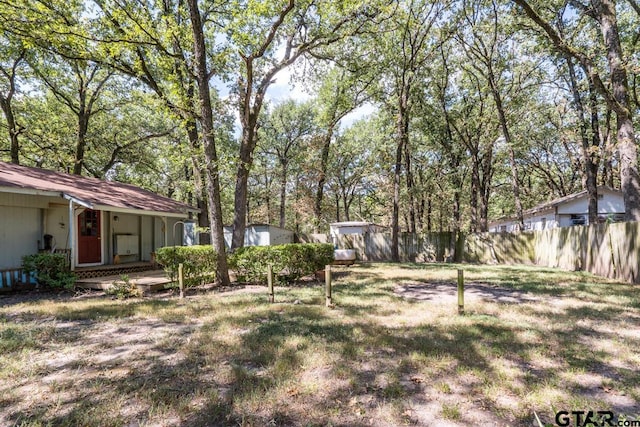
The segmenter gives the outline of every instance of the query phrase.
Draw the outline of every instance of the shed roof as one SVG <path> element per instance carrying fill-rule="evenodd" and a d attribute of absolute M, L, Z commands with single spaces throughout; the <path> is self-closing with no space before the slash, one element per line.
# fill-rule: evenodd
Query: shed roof
<path fill-rule="evenodd" d="M 64 173 L 38 168 L 22 166 L 4 162 L 0 162 L 0 192 L 8 192 L 28 194 L 38 194 L 64 197 L 92 209 L 106 209 L 126 211 L 142 211 L 148 213 L 154 213 L 180 215 L 185 215 L 191 212 L 199 212 L 196 208 L 189 205 L 154 193 L 133 185 Z"/>
<path fill-rule="evenodd" d="M 335 227 L 353 227 L 364 226 L 375 225 L 371 222 L 361 221 L 347 221 L 343 222 L 339 222 L 331 223 L 330 226 Z"/>

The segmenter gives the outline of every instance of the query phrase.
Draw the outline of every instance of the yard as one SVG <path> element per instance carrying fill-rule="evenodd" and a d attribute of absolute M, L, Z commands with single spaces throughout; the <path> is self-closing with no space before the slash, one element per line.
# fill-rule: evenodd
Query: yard
<path fill-rule="evenodd" d="M 583 274 L 528 267 L 464 266 L 466 283 L 465 316 L 458 316 L 455 290 L 456 266 L 445 264 L 372 264 L 336 269 L 334 293 L 335 309 L 325 308 L 322 284 L 276 289 L 276 304 L 268 304 L 266 288 L 248 287 L 194 294 L 183 300 L 165 294 L 124 301 L 91 294 L 37 298 L 0 297 L 0 425 L 41 426 L 217 426 L 312 425 L 533 426 L 534 410 L 544 422 L 554 424 L 556 411 L 612 411 L 619 420 L 640 420 L 640 288 Z"/>

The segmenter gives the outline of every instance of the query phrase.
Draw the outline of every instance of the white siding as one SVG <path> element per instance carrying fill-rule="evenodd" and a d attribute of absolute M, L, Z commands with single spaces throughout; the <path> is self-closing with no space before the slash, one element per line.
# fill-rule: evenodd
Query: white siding
<path fill-rule="evenodd" d="M 603 198 L 598 201 L 598 211 L 600 214 L 617 213 L 621 213 L 621 214 L 625 212 L 624 201 L 624 197 L 620 194 L 615 194 L 607 192 L 603 192 Z"/>
<path fill-rule="evenodd" d="M 270 245 L 270 238 L 268 229 L 265 227 L 247 227 L 245 234 L 245 246 L 266 246 Z"/>
<path fill-rule="evenodd" d="M 46 196 L 28 195 L 9 193 L 0 193 L 0 205 L 7 206 L 37 208 L 46 209 L 51 201 L 65 201 L 61 198 L 54 198 Z"/>
<path fill-rule="evenodd" d="M 270 245 L 279 245 L 284 244 L 293 243 L 294 239 L 294 235 L 293 231 L 282 229 L 278 227 L 270 227 L 269 229 Z"/>
<path fill-rule="evenodd" d="M 48 233 L 54 237 L 53 245 L 59 249 L 68 249 L 69 247 L 68 241 L 69 237 L 69 212 L 68 205 L 56 204 L 51 204 L 48 210 L 45 211 L 45 218 L 43 235 Z"/>
<path fill-rule="evenodd" d="M 0 206 L 0 268 L 16 268 L 21 266 L 22 262 L 22 256 L 27 255 L 38 253 L 38 240 L 42 245 L 41 224 L 41 209 L 35 208 Z"/>
<path fill-rule="evenodd" d="M 143 216 L 141 219 L 141 228 L 140 232 L 141 240 L 141 254 L 140 258 L 144 261 L 150 261 L 151 257 L 150 253 L 154 251 L 153 244 L 153 217 L 147 216 Z"/>
<path fill-rule="evenodd" d="M 598 195 L 602 197 L 598 199 L 598 211 L 600 214 L 615 213 L 624 213 L 624 203 L 622 194 L 610 192 L 602 189 Z M 586 194 L 585 196 L 567 202 L 558 206 L 558 214 L 588 214 L 588 200 Z"/>
<path fill-rule="evenodd" d="M 167 218 L 168 236 L 167 246 L 182 246 L 182 237 L 184 232 L 183 228 L 182 223 L 177 223 L 182 220 L 175 218 Z"/>
<path fill-rule="evenodd" d="M 336 232 L 340 235 L 351 234 L 364 234 L 365 230 L 365 227 L 361 226 L 348 226 L 344 227 L 338 227 Z"/>

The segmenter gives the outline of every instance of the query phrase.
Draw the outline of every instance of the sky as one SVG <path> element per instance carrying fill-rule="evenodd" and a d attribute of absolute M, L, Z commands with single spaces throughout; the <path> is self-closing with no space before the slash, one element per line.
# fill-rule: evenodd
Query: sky
<path fill-rule="evenodd" d="M 302 102 L 312 98 L 312 94 L 306 91 L 304 87 L 301 83 L 294 83 L 292 78 L 293 74 L 292 68 L 288 67 L 278 73 L 275 78 L 275 82 L 271 84 L 267 91 L 265 98 L 268 104 L 276 105 L 290 99 Z M 340 124 L 340 129 L 346 129 L 356 121 L 374 113 L 376 111 L 376 107 L 370 103 L 366 103 L 343 118 Z M 218 89 L 220 96 L 224 99 L 229 96 L 229 89 L 225 84 L 220 81 L 214 82 L 214 86 Z M 238 138 L 241 133 L 241 127 L 239 118 L 236 113 L 235 128 L 235 134 Z"/>

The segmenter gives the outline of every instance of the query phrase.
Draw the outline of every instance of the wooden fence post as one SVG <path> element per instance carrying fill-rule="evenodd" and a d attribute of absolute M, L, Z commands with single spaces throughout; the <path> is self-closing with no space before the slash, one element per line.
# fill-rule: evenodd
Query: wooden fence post
<path fill-rule="evenodd" d="M 269 301 L 270 303 L 274 303 L 274 297 L 273 276 L 273 270 L 272 265 L 268 265 L 267 270 L 268 291 L 269 297 Z"/>
<path fill-rule="evenodd" d="M 332 288 L 331 290 L 332 285 L 331 280 L 332 280 L 331 275 L 331 265 L 326 265 L 325 268 L 325 280 L 326 306 L 331 308 L 332 304 Z"/>
<path fill-rule="evenodd" d="M 183 263 L 179 263 L 178 268 L 178 276 L 180 295 L 180 299 L 184 298 L 184 288 L 183 269 Z"/>
<path fill-rule="evenodd" d="M 464 313 L 464 272 L 461 268 L 457 270 L 458 276 L 457 284 L 458 302 L 458 314 L 463 315 Z"/>

